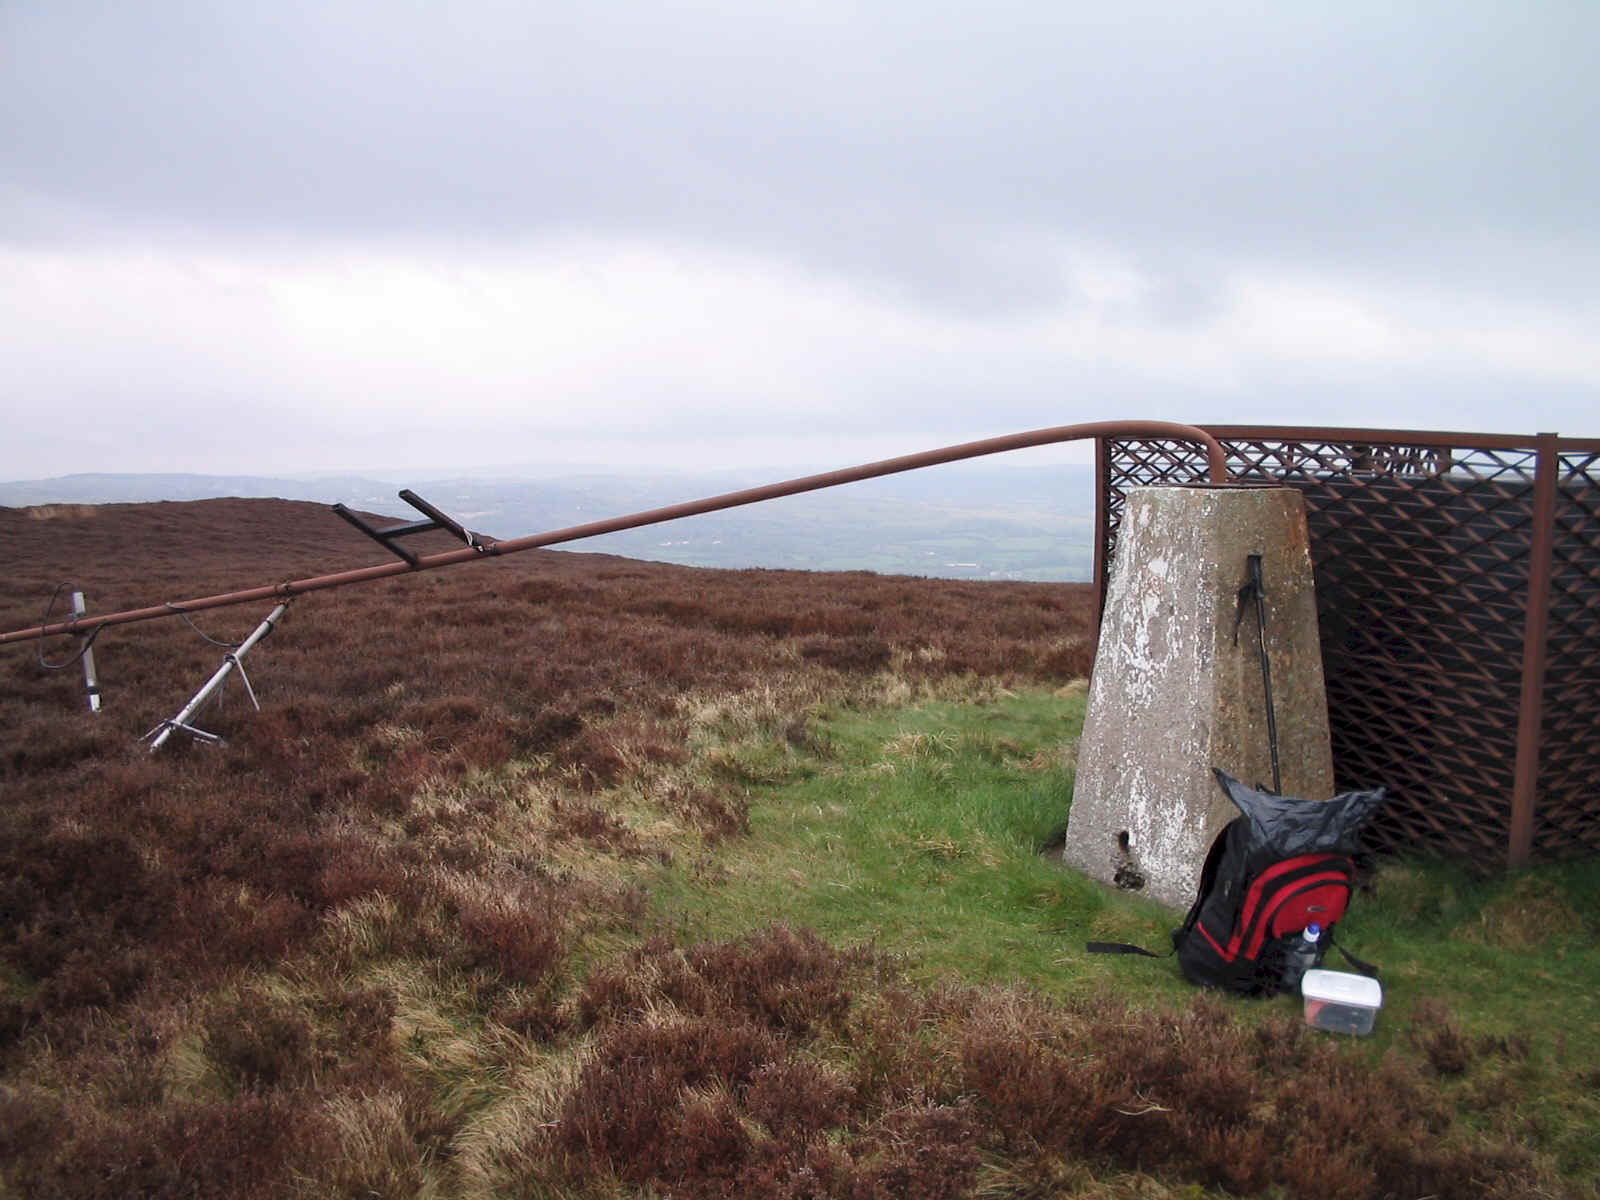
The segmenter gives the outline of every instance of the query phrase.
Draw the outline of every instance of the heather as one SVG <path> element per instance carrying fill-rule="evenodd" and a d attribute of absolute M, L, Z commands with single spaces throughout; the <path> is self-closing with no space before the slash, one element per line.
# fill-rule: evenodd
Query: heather
<path fill-rule="evenodd" d="M 1574 1130 L 1600 1113 L 1593 1019 L 1572 990 L 1595 969 L 1580 868 L 1491 885 L 1424 865 L 1386 864 L 1371 880 L 1365 936 L 1413 985 L 1372 1044 L 1340 1043 L 1305 1032 L 1291 1009 L 1199 998 L 1161 969 L 1086 964 L 1077 950 L 1089 935 L 1159 939 L 1165 915 L 1058 870 L 1040 852 L 1064 823 L 1091 645 L 1092 597 L 1084 585 L 971 583 L 851 574 L 698 570 L 581 554 L 539 552 L 302 598 L 245 665 L 264 705 L 254 712 L 237 683 L 198 722 L 228 739 L 221 748 L 176 739 L 155 757 L 136 741 L 209 677 L 223 653 L 178 618 L 107 631 L 96 644 L 108 707 L 91 717 L 76 670 L 42 671 L 29 647 L 7 647 L 0 695 L 0 1194 L 83 1196 L 765 1196 L 1581 1195 L 1588 1158 Z M 261 500 L 0 512 L 0 626 L 32 624 L 59 580 L 74 580 L 102 612 L 374 562 L 379 552 L 319 506 Z M 1453 960 L 1492 973 L 1528 945 L 1540 951 L 1553 1020 L 1528 1030 L 1492 1004 L 1462 1007 Z M 196 615 L 210 637 L 239 639 L 267 605 Z"/>

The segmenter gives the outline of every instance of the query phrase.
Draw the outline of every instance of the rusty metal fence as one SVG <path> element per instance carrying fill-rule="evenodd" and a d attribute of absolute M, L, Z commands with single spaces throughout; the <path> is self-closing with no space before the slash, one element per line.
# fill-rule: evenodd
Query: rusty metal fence
<path fill-rule="evenodd" d="M 1369 831 L 1374 850 L 1432 850 L 1486 864 L 1515 866 L 1600 853 L 1600 440 L 1358 430 L 1208 426 L 1227 451 L 1229 468 L 1240 480 L 1277 481 L 1300 489 L 1308 504 L 1336 779 L 1340 790 L 1386 784 L 1392 797 Z M 1099 530 L 1096 573 L 1102 596 L 1127 488 L 1195 480 L 1203 464 L 1191 445 L 1161 439 L 1103 438 L 1097 442 Z"/>

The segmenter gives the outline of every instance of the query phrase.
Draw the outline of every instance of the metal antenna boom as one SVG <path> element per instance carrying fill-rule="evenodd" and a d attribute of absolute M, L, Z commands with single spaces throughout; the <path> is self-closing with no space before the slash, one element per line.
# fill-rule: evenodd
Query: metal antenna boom
<path fill-rule="evenodd" d="M 1205 452 L 1209 482 L 1222 485 L 1228 481 L 1225 449 L 1214 435 L 1198 427 L 1161 421 L 1119 420 L 1054 427 L 961 444 L 638 513 L 510 540 L 469 545 L 463 549 L 417 558 L 415 562 L 396 562 L 185 601 L 179 606 L 185 613 L 261 600 L 284 599 L 316 591 L 475 561 L 481 557 L 505 555 L 925 467 L 1026 448 L 1097 438 L 1162 439 L 1199 445 Z M 172 616 L 175 609 L 168 604 L 2 633 L 0 644 Z"/>

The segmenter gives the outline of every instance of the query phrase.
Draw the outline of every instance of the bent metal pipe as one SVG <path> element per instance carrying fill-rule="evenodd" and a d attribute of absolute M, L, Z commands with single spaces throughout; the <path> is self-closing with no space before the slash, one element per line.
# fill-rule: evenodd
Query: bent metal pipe
<path fill-rule="evenodd" d="M 1225 451 L 1215 437 L 1198 427 L 1168 422 L 1129 420 L 1059 426 L 951 446 L 567 528 L 418 558 L 415 564 L 399 561 L 194 599 L 55 623 L 0 634 L 0 645 L 62 634 L 84 635 L 101 628 L 263 600 L 284 600 L 298 595 L 539 548 L 936 465 L 1026 448 L 1097 438 L 1167 439 L 1200 445 L 1206 450 L 1208 482 L 1222 484 L 1228 481 Z"/>

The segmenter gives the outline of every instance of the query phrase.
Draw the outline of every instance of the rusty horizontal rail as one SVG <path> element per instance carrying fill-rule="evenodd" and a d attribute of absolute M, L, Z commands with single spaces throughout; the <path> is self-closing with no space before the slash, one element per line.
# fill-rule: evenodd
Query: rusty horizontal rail
<path fill-rule="evenodd" d="M 1159 421 L 1104 421 L 1048 428 L 951 446 L 571 527 L 418 558 L 415 564 L 400 561 L 183 601 L 60 622 L 0 634 L 0 645 L 62 634 L 85 635 L 102 628 L 263 600 L 282 600 L 304 594 L 559 544 L 907 471 L 1020 449 L 1098 438 L 1145 438 L 1196 443 L 1205 449 L 1209 482 L 1220 484 L 1228 480 L 1225 451 L 1215 436 L 1198 427 Z"/>
<path fill-rule="evenodd" d="M 1302 444 L 1373 444 L 1494 451 L 1531 449 L 1538 445 L 1540 434 L 1497 434 L 1462 432 L 1330 427 L 1223 425 L 1210 424 L 1204 428 L 1223 442 L 1281 441 Z M 1600 453 L 1600 438 L 1557 437 L 1555 444 L 1560 451 Z"/>

